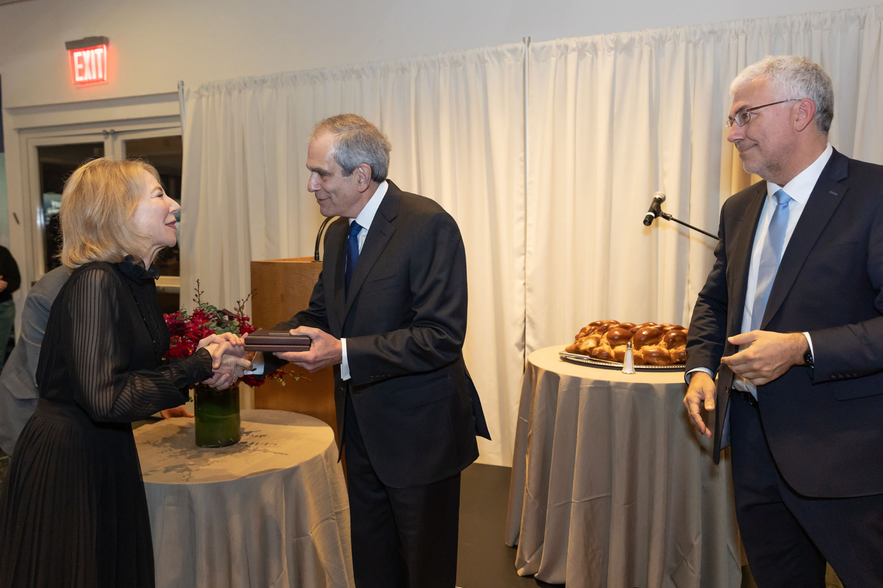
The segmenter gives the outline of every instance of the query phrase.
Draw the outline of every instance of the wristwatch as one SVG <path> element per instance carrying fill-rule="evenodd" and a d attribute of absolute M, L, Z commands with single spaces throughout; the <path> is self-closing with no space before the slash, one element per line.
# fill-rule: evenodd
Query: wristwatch
<path fill-rule="evenodd" d="M 805 353 L 803 358 L 806 366 L 810 367 L 810 368 L 814 367 L 814 360 L 813 355 L 811 349 L 807 349 Z"/>

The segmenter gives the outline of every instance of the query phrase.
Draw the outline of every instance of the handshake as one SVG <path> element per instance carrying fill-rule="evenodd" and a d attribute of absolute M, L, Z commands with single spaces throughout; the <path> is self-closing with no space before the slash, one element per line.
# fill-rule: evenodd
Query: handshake
<path fill-rule="evenodd" d="M 252 369 L 252 359 L 254 353 L 245 352 L 245 339 L 231 333 L 213 334 L 201 340 L 196 349 L 205 348 L 210 354 L 212 358 L 212 364 L 213 376 L 202 383 L 218 389 L 226 389 L 242 376 L 246 370 Z"/>

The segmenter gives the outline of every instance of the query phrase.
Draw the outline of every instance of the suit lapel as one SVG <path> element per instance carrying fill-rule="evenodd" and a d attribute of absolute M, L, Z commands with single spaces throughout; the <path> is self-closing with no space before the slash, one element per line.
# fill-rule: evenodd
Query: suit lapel
<path fill-rule="evenodd" d="M 344 292 L 345 246 L 348 224 L 347 219 L 341 217 L 330 226 L 326 235 L 326 254 L 323 272 L 329 271 L 331 276 L 327 278 L 326 300 L 332 296 L 330 303 L 326 303 L 333 312 L 328 312 L 329 327 L 334 334 L 338 334 L 342 331 L 343 319 L 343 311 L 345 303 Z"/>
<path fill-rule="evenodd" d="M 733 245 L 733 254 L 728 254 L 727 259 L 732 261 L 734 287 L 732 291 L 736 293 L 737 297 L 733 302 L 732 307 L 736 312 L 731 313 L 728 335 L 740 333 L 742 328 L 742 313 L 746 300 L 747 284 L 753 246 L 767 190 L 765 182 L 759 182 L 752 187 L 755 192 L 754 196 L 750 199 L 742 215 L 741 223 L 736 229 Z M 730 349 L 726 354 L 734 350 Z"/>
<path fill-rule="evenodd" d="M 847 190 L 846 186 L 840 183 L 847 175 L 848 159 L 835 151 L 828 164 L 819 177 L 783 255 L 770 294 L 761 324 L 761 329 L 765 328 L 784 301 L 807 257 L 836 210 Z"/>
<path fill-rule="evenodd" d="M 341 323 L 344 323 L 355 299 L 371 270 L 382 254 L 397 229 L 392 222 L 397 215 L 400 199 L 400 192 L 392 182 L 388 181 L 389 185 L 387 192 L 372 222 L 355 267 L 341 315 Z M 343 295 L 342 282 L 340 288 L 335 288 Z M 344 275 L 339 271 L 340 276 Z"/>
<path fill-rule="evenodd" d="M 734 293 L 735 297 L 728 306 L 731 310 L 728 314 L 727 337 L 741 332 L 744 307 L 746 298 L 748 278 L 753 246 L 767 191 L 766 182 L 761 181 L 752 186 L 747 202 L 742 211 L 739 222 L 731 228 L 735 232 L 732 243 L 732 251 L 727 250 L 727 260 L 732 269 L 733 287 L 727 290 Z M 727 365 L 721 364 L 717 375 L 716 388 L 716 408 L 714 416 L 713 456 L 715 464 L 719 463 L 721 450 L 730 444 L 730 428 L 729 424 L 730 394 L 734 374 Z M 723 355 L 732 355 L 737 348 L 725 340 Z"/>
<path fill-rule="evenodd" d="M 735 293 L 735 297 L 727 307 L 733 310 L 728 313 L 728 323 L 726 336 L 740 333 L 753 245 L 766 195 L 766 182 L 759 182 L 751 187 L 753 191 L 740 215 L 740 220 L 729 229 L 735 232 L 732 239 L 732 248 L 727 250 L 727 260 L 732 270 L 733 287 L 727 290 Z M 730 392 L 734 373 L 724 364 L 720 364 L 716 385 L 716 408 L 714 416 L 713 458 L 716 464 L 720 462 L 720 451 L 729 445 L 729 422 Z M 725 340 L 723 355 L 730 355 L 735 351 L 735 347 Z"/>

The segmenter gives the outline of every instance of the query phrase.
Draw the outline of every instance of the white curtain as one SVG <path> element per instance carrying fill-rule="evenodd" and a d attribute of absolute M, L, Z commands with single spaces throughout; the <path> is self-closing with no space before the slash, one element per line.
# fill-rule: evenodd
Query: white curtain
<path fill-rule="evenodd" d="M 720 206 L 729 195 L 752 182 L 726 138 L 723 122 L 731 103 L 728 86 L 739 70 L 769 54 L 801 54 L 816 61 L 833 76 L 836 111 L 829 139 L 837 150 L 857 158 L 883 164 L 883 48 L 881 44 L 882 5 L 868 8 L 552 41 L 530 45 L 528 190 L 527 194 L 526 351 L 571 341 L 580 328 L 595 319 L 688 323 L 693 304 L 712 264 L 714 240 L 660 219 L 647 229 L 641 223 L 656 190 L 668 195 L 662 209 L 682 220 L 716 234 Z"/>
<path fill-rule="evenodd" d="M 655 190 L 668 195 L 663 209 L 680 219 L 716 234 L 719 207 L 730 194 L 752 182 L 726 139 L 723 122 L 730 105 L 729 83 L 742 68 L 768 54 L 802 53 L 821 64 L 834 78 L 835 116 L 829 139 L 836 148 L 853 157 L 883 164 L 883 72 L 882 5 L 868 8 L 535 43 L 528 49 L 513 45 L 349 67 L 300 72 L 206 84 L 189 94 L 185 129 L 182 234 L 182 301 L 188 301 L 197 277 L 207 300 L 229 307 L 250 291 L 250 260 L 311 255 L 320 217 L 313 197 L 306 191 L 305 152 L 312 126 L 322 118 L 344 112 L 357 112 L 377 124 L 393 142 L 390 176 L 401 188 L 435 198 L 458 220 L 468 252 L 470 306 L 465 356 L 481 395 L 495 440 L 481 443 L 482 462 L 510 466 L 524 357 L 537 348 L 570 342 L 581 326 L 597 319 L 685 323 L 712 262 L 714 241 L 670 222 L 656 221 L 650 229 L 640 225 Z M 529 61 L 526 130 L 523 60 Z"/>
<path fill-rule="evenodd" d="M 188 285 L 199 279 L 207 300 L 229 307 L 250 291 L 250 260 L 312 255 L 316 232 L 322 220 L 313 196 L 307 192 L 306 149 L 313 125 L 325 117 L 354 111 L 377 124 L 392 142 L 390 177 L 400 188 L 435 199 L 457 219 L 466 245 L 470 299 L 465 358 L 479 391 L 494 441 L 479 440 L 483 463 L 510 464 L 523 360 L 524 304 L 524 167 L 523 44 L 351 67 L 293 73 L 208 84 L 196 89 L 187 100 L 182 224 L 182 300 L 190 300 Z"/>

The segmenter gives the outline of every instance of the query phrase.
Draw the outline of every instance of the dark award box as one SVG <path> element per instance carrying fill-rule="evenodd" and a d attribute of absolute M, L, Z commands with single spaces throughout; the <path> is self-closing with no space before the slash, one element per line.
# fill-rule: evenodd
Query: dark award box
<path fill-rule="evenodd" d="M 261 329 L 250 334 L 245 340 L 245 351 L 252 351 L 275 352 L 302 352 L 310 350 L 311 342 L 308 336 L 298 335 L 291 335 L 287 332 L 277 332 Z"/>

